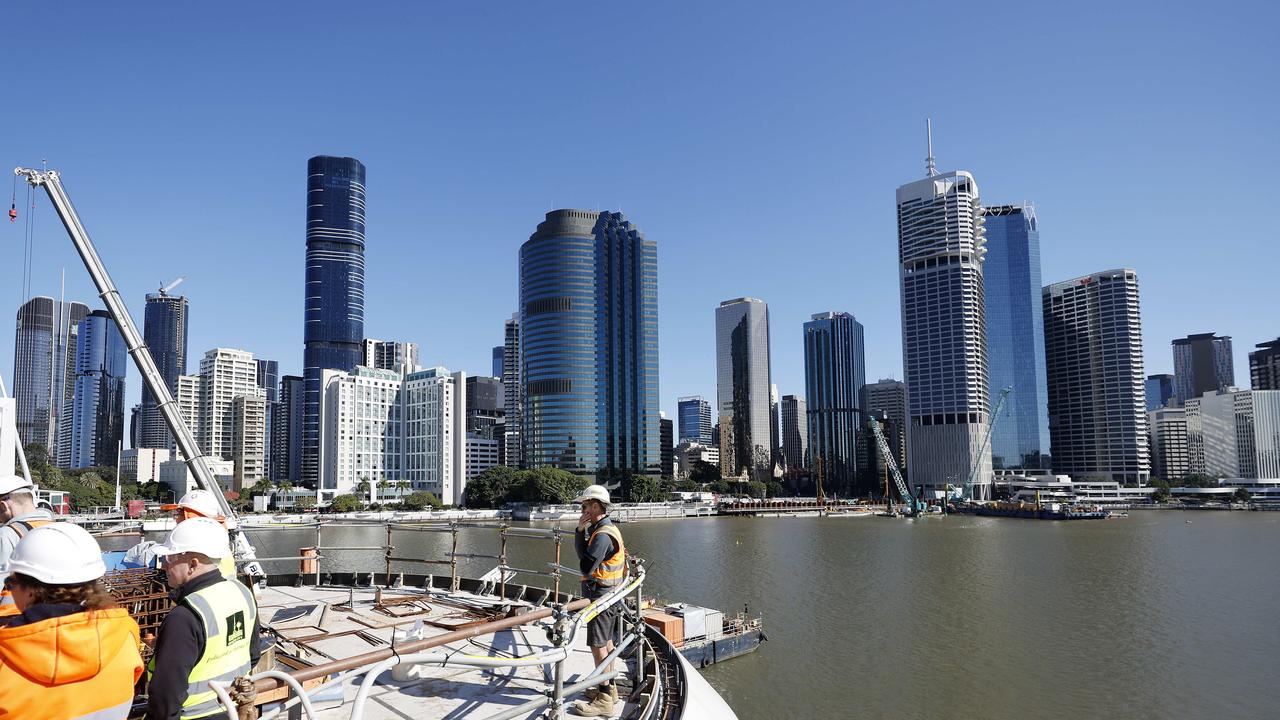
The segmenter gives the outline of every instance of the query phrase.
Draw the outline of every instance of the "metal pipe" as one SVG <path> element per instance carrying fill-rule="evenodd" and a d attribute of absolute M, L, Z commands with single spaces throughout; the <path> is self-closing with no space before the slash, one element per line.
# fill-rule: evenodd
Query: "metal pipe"
<path fill-rule="evenodd" d="M 541 697 L 527 702 L 486 718 L 483 720 L 511 720 L 554 702 L 552 697 Z M 573 695 L 595 685 L 614 679 L 620 672 L 615 670 L 599 675 L 593 675 L 573 685 L 563 688 L 563 694 L 567 696 Z"/>
<path fill-rule="evenodd" d="M 300 682 L 376 663 L 398 654 L 418 652 L 544 619 L 553 615 L 555 611 L 549 607 L 427 638 L 402 644 L 395 647 L 376 650 L 335 661 L 302 669 L 289 673 L 291 677 Z M 257 693 L 263 693 L 280 687 L 279 683 L 269 677 L 256 682 Z M 585 608 L 592 603 L 586 599 L 579 599 L 569 603 L 564 608 L 567 613 Z"/>

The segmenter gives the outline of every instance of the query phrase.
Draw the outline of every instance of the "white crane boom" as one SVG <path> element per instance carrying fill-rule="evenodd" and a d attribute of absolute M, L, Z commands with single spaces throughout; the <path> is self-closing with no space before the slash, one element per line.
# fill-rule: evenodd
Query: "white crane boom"
<path fill-rule="evenodd" d="M 185 276 L 181 276 L 166 286 L 162 286 L 159 290 L 159 295 L 166 295 L 185 280 Z"/>

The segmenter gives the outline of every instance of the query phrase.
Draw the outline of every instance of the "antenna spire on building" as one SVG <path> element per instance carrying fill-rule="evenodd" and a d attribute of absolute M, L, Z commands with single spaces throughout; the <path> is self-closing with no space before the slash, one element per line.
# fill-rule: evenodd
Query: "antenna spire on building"
<path fill-rule="evenodd" d="M 927 140 L 928 150 L 926 159 L 927 177 L 933 177 L 938 175 L 935 164 L 935 159 L 933 155 L 932 146 L 931 118 L 927 118 Z"/>

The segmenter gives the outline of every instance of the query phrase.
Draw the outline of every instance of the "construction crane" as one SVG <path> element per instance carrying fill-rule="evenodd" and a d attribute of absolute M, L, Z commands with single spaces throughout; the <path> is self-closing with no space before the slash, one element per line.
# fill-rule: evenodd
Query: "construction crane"
<path fill-rule="evenodd" d="M 185 276 L 181 276 L 170 283 L 159 288 L 159 294 L 165 297 L 168 293 L 185 280 Z"/>
<path fill-rule="evenodd" d="M 916 515 L 927 510 L 927 505 L 923 500 L 912 495 L 905 481 L 900 472 L 891 450 L 884 436 L 878 419 L 870 418 L 870 425 L 876 440 L 877 445 L 894 480 L 898 491 L 907 509 L 909 515 Z"/>
<path fill-rule="evenodd" d="M 177 405 L 117 290 L 78 216 L 61 182 L 58 171 L 15 168 L 15 175 L 22 177 L 33 187 L 43 187 L 72 241 L 125 343 L 128 353 L 134 361 L 148 389 L 156 399 L 160 411 L 198 485 L 212 493 L 219 503 L 222 512 L 236 527 L 233 545 L 237 559 L 254 560 L 255 552 L 244 533 L 234 521 L 235 515 L 225 498 L 190 430 L 183 419 Z M 162 289 L 162 293 L 176 286 L 176 282 Z"/>
<path fill-rule="evenodd" d="M 1012 391 L 1013 387 L 1006 387 L 1001 392 L 991 415 L 986 432 L 963 488 L 953 489 L 951 495 L 952 499 L 967 500 L 974 499 L 974 487 L 977 480 L 977 476 L 981 469 L 983 456 L 988 447 L 1002 408 L 1007 398 Z"/>

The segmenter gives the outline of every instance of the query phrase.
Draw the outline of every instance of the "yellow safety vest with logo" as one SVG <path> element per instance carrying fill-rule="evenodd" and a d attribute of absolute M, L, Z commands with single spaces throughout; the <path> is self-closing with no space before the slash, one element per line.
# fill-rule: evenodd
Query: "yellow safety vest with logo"
<path fill-rule="evenodd" d="M 593 542 L 596 536 L 602 533 L 613 539 L 617 546 L 616 552 L 602 563 L 589 577 L 583 577 L 581 581 L 585 582 L 589 580 L 597 586 L 605 588 L 614 587 L 622 583 L 626 575 L 625 558 L 625 549 L 621 533 L 616 526 L 609 524 L 602 524 L 593 532 L 588 540 L 588 546 Z"/>
<path fill-rule="evenodd" d="M 208 682 L 213 681 L 230 681 L 249 674 L 251 670 L 250 643 L 254 641 L 252 634 L 256 621 L 256 604 L 249 588 L 234 579 L 214 583 L 183 598 L 182 602 L 195 614 L 205 630 L 204 652 L 189 674 L 187 694 L 179 716 L 185 720 L 226 713 Z M 155 657 L 148 663 L 148 681 L 154 673 Z"/>
<path fill-rule="evenodd" d="M 236 565 L 233 557 L 230 555 L 219 560 L 218 566 L 219 570 L 223 577 L 234 582 L 238 582 L 236 575 Z"/>
<path fill-rule="evenodd" d="M 13 520 L 3 526 L 12 529 L 20 540 L 33 529 L 54 522 L 53 520 L 36 519 L 32 520 Z M 15 601 L 9 589 L 0 589 L 0 617 L 7 617 L 20 614 Z"/>

